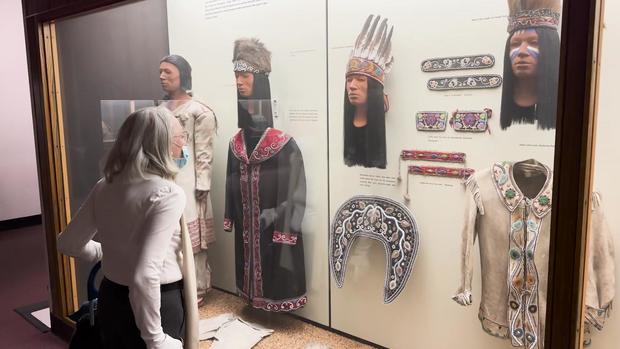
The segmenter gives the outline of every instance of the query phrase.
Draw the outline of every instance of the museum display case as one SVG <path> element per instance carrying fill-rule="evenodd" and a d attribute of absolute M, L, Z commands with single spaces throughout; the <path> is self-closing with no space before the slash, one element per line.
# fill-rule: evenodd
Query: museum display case
<path fill-rule="evenodd" d="M 604 95 L 600 96 L 598 127 L 602 140 L 594 138 L 595 106 L 598 91 L 613 84 L 598 67 L 601 1 L 538 0 L 417 2 L 394 0 L 381 3 L 366 1 L 203 0 L 179 1 L 148 0 L 124 2 L 89 1 L 50 11 L 25 7 L 38 156 L 52 276 L 55 326 L 71 326 L 66 317 L 86 299 L 85 281 L 93 265 L 56 254 L 54 237 L 65 227 L 102 175 L 102 165 L 124 119 L 133 111 L 149 106 L 169 109 L 184 127 L 188 147 L 177 180 L 188 196 L 185 215 L 195 254 L 199 297 L 211 287 L 240 296 L 249 306 L 267 312 L 283 312 L 379 346 L 392 348 L 419 347 L 525 348 L 562 347 L 607 341 L 612 335 L 604 324 L 616 292 L 613 211 L 612 176 L 613 120 L 603 121 Z M 601 190 L 591 184 L 594 139 L 601 150 L 595 173 L 601 176 Z M 181 80 L 177 90 L 170 88 L 171 73 Z"/>

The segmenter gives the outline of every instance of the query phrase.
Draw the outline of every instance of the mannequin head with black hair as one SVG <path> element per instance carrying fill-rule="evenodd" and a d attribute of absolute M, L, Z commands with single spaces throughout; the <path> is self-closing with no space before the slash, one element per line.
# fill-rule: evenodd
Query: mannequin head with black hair
<path fill-rule="evenodd" d="M 182 100 L 191 98 L 192 80 L 192 70 L 190 65 L 186 59 L 179 55 L 169 55 L 164 57 L 160 60 L 159 73 L 160 83 L 165 94 L 165 99 L 172 100 Z"/>
<path fill-rule="evenodd" d="M 366 20 L 352 50 L 347 66 L 344 99 L 343 127 L 344 133 L 344 161 L 347 166 L 360 166 L 386 169 L 386 151 L 385 115 L 389 108 L 388 98 L 384 93 L 385 76 L 390 71 L 393 61 L 393 57 L 391 53 L 391 39 L 394 28 L 389 26 L 386 19 L 381 20 L 380 16 L 369 15 Z"/>
<path fill-rule="evenodd" d="M 351 74 L 347 76 L 344 97 L 344 159 L 347 166 L 360 165 L 366 167 L 386 168 L 386 156 L 385 121 L 386 105 L 383 85 L 379 81 L 360 74 Z"/>
<path fill-rule="evenodd" d="M 502 129 L 506 129 L 513 123 L 537 123 L 538 129 L 554 129 L 556 124 L 560 42 L 557 26 L 559 22 L 559 0 L 509 0 L 511 15 L 509 19 L 509 36 L 506 42 L 504 60 L 504 83 L 502 89 L 502 100 L 500 122 Z"/>
<path fill-rule="evenodd" d="M 244 130 L 247 137 L 260 137 L 266 128 L 273 127 L 273 118 L 271 104 L 271 99 L 270 84 L 268 75 L 271 71 L 271 53 L 265 48 L 264 44 L 257 39 L 240 39 L 236 40 L 234 46 L 233 61 L 237 91 L 238 107 L 238 127 Z"/>
<path fill-rule="evenodd" d="M 244 129 L 254 129 L 258 131 L 263 131 L 269 127 L 273 127 L 273 119 L 271 105 L 270 83 L 267 75 L 259 73 L 239 72 L 235 72 L 235 76 L 237 89 L 238 109 L 238 127 Z"/>

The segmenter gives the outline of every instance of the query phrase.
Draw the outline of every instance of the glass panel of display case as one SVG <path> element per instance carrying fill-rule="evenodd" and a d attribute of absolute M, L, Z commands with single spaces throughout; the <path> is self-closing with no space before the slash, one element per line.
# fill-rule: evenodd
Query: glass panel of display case
<path fill-rule="evenodd" d="M 216 242 L 208 251 L 214 286 L 240 295 L 256 308 L 272 311 L 300 309 L 295 314 L 329 326 L 328 245 L 327 118 L 325 31 L 326 16 L 324 3 L 307 0 L 293 2 L 281 0 L 259 1 L 194 1 L 168 1 L 168 19 L 170 51 L 180 55 L 192 62 L 194 92 L 217 114 L 218 130 L 214 148 L 212 191 Z"/>
<path fill-rule="evenodd" d="M 482 1 L 469 2 L 443 1 L 441 6 L 430 2 L 390 1 L 385 3 L 328 1 L 328 67 L 330 159 L 330 246 L 332 327 L 387 347 L 402 348 L 410 347 L 543 348 L 551 197 L 560 37 L 558 30 L 560 2 Z"/>
<path fill-rule="evenodd" d="M 620 188 L 614 173 L 620 169 L 617 160 L 618 141 L 614 129 L 620 125 L 615 114 L 615 102 L 616 95 L 615 82 L 620 76 L 620 69 L 614 61 L 620 56 L 620 22 L 618 18 L 620 7 L 618 3 L 611 1 L 605 1 L 604 20 L 599 81 L 596 133 L 594 148 L 594 179 L 587 254 L 588 252 L 584 305 L 584 344 L 591 344 L 589 348 L 598 349 L 615 347 L 620 339 L 620 321 L 611 306 L 618 293 L 618 272 L 620 268 L 619 260 L 615 256 L 615 252 L 620 250 L 620 239 L 619 232 L 620 222 L 618 216 L 614 214 L 620 206 Z"/>
<path fill-rule="evenodd" d="M 110 145 L 110 132 L 114 133 L 120 125 L 116 122 L 127 116 L 122 110 L 128 111 L 126 102 L 102 102 L 102 100 L 148 100 L 152 101 L 163 98 L 158 74 L 159 60 L 168 53 L 167 28 L 162 19 L 167 11 L 165 1 L 150 0 L 130 4 L 56 21 L 56 30 L 63 111 L 63 119 L 67 160 L 69 202 L 72 216 L 77 212 L 93 186 L 101 177 L 106 151 Z M 86 281 L 92 265 L 80 260 L 76 260 L 78 296 L 78 304 L 86 300 Z M 120 118 L 108 125 L 111 115 Z"/>

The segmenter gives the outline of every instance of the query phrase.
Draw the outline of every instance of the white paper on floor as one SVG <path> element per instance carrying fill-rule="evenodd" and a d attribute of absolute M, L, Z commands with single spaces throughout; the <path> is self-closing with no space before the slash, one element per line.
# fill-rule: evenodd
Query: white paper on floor
<path fill-rule="evenodd" d="M 249 349 L 256 345 L 261 339 L 273 333 L 275 331 L 253 323 L 245 321 L 235 316 L 231 313 L 227 313 L 199 321 L 199 339 L 204 340 L 213 338 L 215 339 L 211 347 L 213 349 Z"/>
<path fill-rule="evenodd" d="M 205 319 L 199 321 L 199 340 L 205 340 L 210 339 L 215 337 L 216 333 L 220 327 L 224 324 L 233 320 L 236 318 L 232 313 L 226 313 L 217 316 Z"/>
<path fill-rule="evenodd" d="M 50 312 L 50 308 L 45 308 L 31 313 L 31 315 L 44 324 L 49 328 L 51 328 Z"/>

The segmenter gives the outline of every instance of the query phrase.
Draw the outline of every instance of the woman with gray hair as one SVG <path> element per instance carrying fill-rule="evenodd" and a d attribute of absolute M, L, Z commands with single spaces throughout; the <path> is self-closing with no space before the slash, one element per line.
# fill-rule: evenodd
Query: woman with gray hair
<path fill-rule="evenodd" d="M 173 182 L 178 169 L 173 160 L 173 153 L 178 152 L 184 139 L 182 126 L 166 109 L 153 107 L 139 110 L 131 114 L 123 124 L 105 165 L 103 178 L 96 184 L 83 204 L 64 231 L 58 236 L 58 248 L 60 252 L 94 262 L 101 259 L 104 278 L 100 285 L 97 316 L 104 348 L 181 348 L 185 332 L 181 246 L 182 242 L 180 221 L 185 205 L 184 190 Z M 92 240 L 96 234 L 99 242 Z"/>

